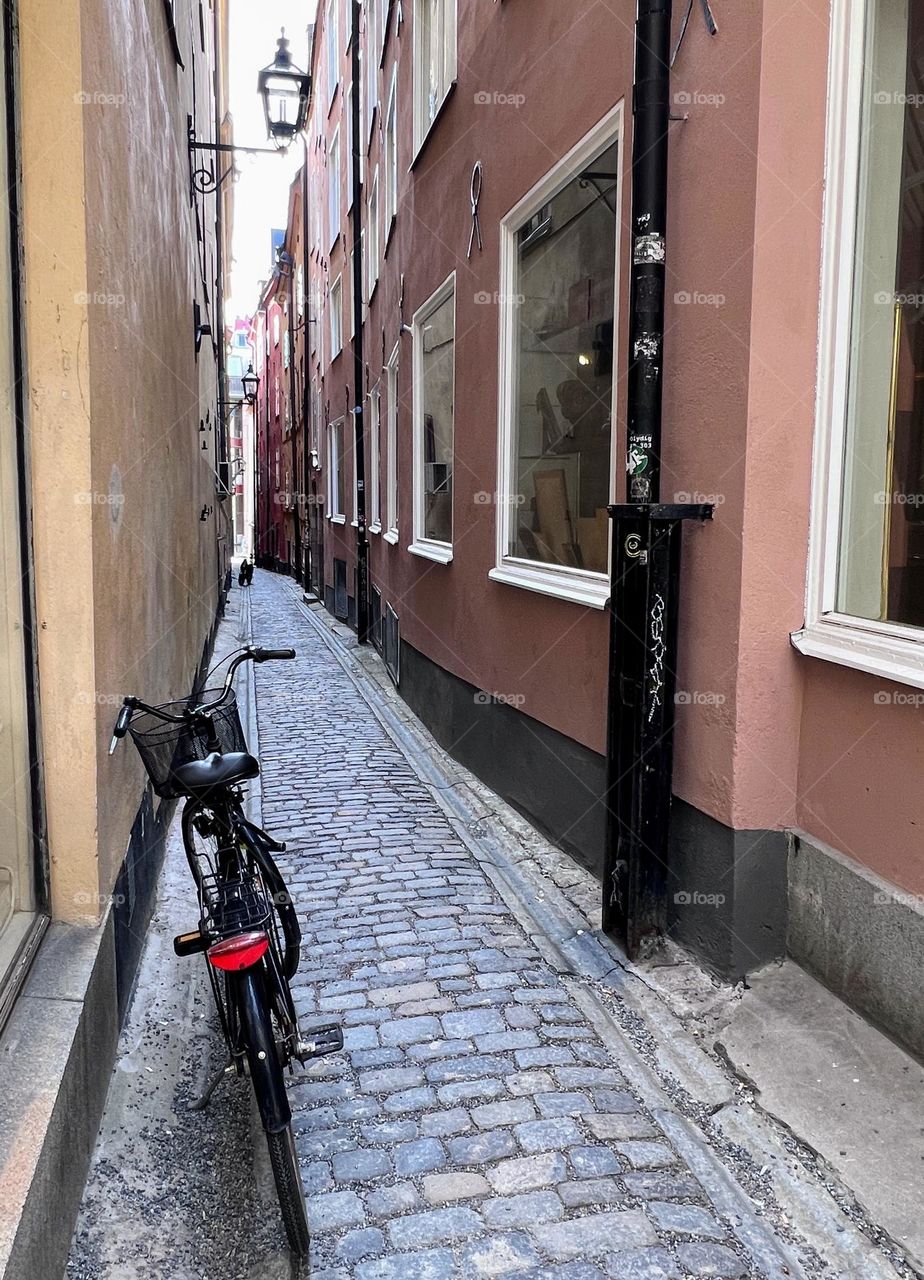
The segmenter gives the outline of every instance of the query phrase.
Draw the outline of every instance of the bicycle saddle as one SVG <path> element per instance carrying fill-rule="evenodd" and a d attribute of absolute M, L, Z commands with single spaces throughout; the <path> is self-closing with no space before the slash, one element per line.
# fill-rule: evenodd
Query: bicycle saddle
<path fill-rule="evenodd" d="M 203 760 L 193 761 L 177 767 L 170 772 L 178 785 L 186 792 L 196 792 L 226 786 L 258 776 L 259 768 L 257 760 L 246 752 L 233 752 L 224 754 L 211 753 Z"/>

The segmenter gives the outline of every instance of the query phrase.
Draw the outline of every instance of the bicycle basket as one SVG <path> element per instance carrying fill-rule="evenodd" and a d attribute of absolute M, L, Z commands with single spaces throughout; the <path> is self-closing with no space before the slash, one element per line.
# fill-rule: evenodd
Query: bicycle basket
<path fill-rule="evenodd" d="M 175 781 L 173 771 L 181 765 L 204 758 L 209 754 L 205 727 L 166 723 L 150 713 L 145 712 L 133 717 L 128 731 L 141 757 L 154 790 L 163 799 L 177 799 L 185 792 Z M 222 753 L 245 752 L 247 748 L 239 716 L 235 694 L 232 690 L 223 703 L 210 712 Z M 164 711 L 176 715 L 219 696 L 222 690 L 204 690 L 193 699 L 185 699 L 161 705 Z"/>

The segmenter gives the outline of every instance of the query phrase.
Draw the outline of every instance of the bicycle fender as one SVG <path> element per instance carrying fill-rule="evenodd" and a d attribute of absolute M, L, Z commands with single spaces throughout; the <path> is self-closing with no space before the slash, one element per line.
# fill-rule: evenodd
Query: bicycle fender
<path fill-rule="evenodd" d="M 272 1031 L 272 1024 L 264 972 L 261 966 L 233 975 L 233 987 L 243 1048 L 246 1052 L 255 1094 L 264 1130 L 273 1133 L 283 1131 L 292 1120 L 285 1087 L 283 1070 L 278 1058 Z"/>

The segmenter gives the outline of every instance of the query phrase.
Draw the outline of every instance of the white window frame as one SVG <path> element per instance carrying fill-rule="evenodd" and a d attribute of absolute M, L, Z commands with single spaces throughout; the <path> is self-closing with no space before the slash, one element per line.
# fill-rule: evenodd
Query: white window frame
<path fill-rule="evenodd" d="M 455 407 L 457 307 L 456 274 L 454 270 L 414 314 L 412 321 L 413 376 L 413 539 L 407 549 L 411 553 L 442 564 L 449 564 L 453 558 L 453 544 L 424 537 L 424 415 L 423 392 L 423 325 L 436 309 L 452 296 L 453 302 L 453 509 L 455 505 Z M 454 509 L 452 515 L 452 531 L 454 536 Z"/>
<path fill-rule="evenodd" d="M 509 522 L 516 516 L 517 506 L 506 498 L 514 493 L 516 473 L 514 454 L 517 443 L 514 374 L 516 369 L 515 346 L 517 339 L 517 234 L 520 228 L 591 161 L 601 150 L 618 143 L 616 209 L 621 208 L 623 185 L 624 105 L 621 101 L 510 210 L 500 223 L 499 416 L 497 475 L 498 502 L 495 507 L 496 563 L 488 574 L 489 579 L 597 609 L 603 610 L 610 593 L 610 572 L 597 572 L 564 565 L 541 563 L 508 554 Z M 618 377 L 614 360 L 611 412 L 610 501 L 614 500 Z M 622 246 L 621 220 L 616 219 L 614 299 L 619 299 Z M 620 351 L 619 316 L 614 314 L 614 352 Z"/>
<path fill-rule="evenodd" d="M 349 329 L 351 342 L 355 337 L 355 307 L 353 303 L 355 288 L 355 250 L 351 247 L 349 254 L 349 287 L 350 295 L 349 318 Z"/>
<path fill-rule="evenodd" d="M 395 546 L 399 539 L 398 521 L 399 517 L 398 468 L 398 388 L 400 343 L 396 343 L 386 366 L 386 392 L 387 396 L 386 413 L 386 485 L 384 511 L 385 527 L 383 538 Z"/>
<path fill-rule="evenodd" d="M 343 295 L 342 274 L 338 274 L 331 285 L 328 307 L 329 318 L 330 364 L 340 354 L 343 348 L 343 326 L 342 319 Z"/>
<path fill-rule="evenodd" d="M 328 0 L 326 14 L 328 99 L 327 100 L 328 112 L 333 102 L 336 90 L 339 83 L 340 60 L 339 19 L 340 0 Z"/>
<path fill-rule="evenodd" d="M 363 139 L 365 147 L 368 147 L 371 129 L 378 103 L 378 76 L 380 65 L 378 42 L 379 23 L 377 17 L 377 0 L 366 0 L 365 9 L 365 59 L 363 69 L 366 84 L 365 97 L 365 114 L 363 118 Z M 387 0 L 378 0 L 378 3 L 387 3 Z"/>
<path fill-rule="evenodd" d="M 371 389 L 368 397 L 369 481 L 368 485 L 369 507 L 369 532 L 377 534 L 382 533 L 381 508 L 381 440 L 380 436 L 381 422 L 381 390 L 377 385 Z"/>
<path fill-rule="evenodd" d="M 344 417 L 329 422 L 327 430 L 328 508 L 328 518 L 332 523 L 343 525 L 346 521 L 346 513 L 339 509 L 337 489 L 337 474 L 342 451 L 344 447 Z M 337 431 L 339 427 L 340 449 L 337 448 Z"/>
<path fill-rule="evenodd" d="M 341 233 L 341 160 L 340 125 L 338 124 L 332 133 L 328 156 L 328 242 L 331 249 Z"/>
<path fill-rule="evenodd" d="M 353 118 L 352 101 L 354 89 L 352 82 L 345 92 L 344 101 L 344 117 L 347 141 L 347 176 L 346 191 L 347 195 L 346 206 L 347 211 L 352 210 L 354 199 L 354 192 L 352 159 L 353 147 L 352 143 L 353 127 Z"/>
<path fill-rule="evenodd" d="M 367 200 L 366 223 L 369 233 L 365 243 L 366 253 L 365 257 L 367 277 L 366 288 L 366 300 L 370 302 L 379 279 L 380 259 L 380 211 L 379 188 L 379 171 L 376 167 L 371 181 Z"/>
<path fill-rule="evenodd" d="M 422 148 L 440 116 L 444 105 L 456 82 L 458 69 L 457 38 L 458 23 L 457 10 L 457 0 L 414 0 L 414 25 L 413 82 L 414 90 L 413 117 L 415 158 Z M 423 44 L 423 22 L 421 18 L 421 5 L 435 3 L 438 7 L 443 36 L 442 43 L 445 61 L 445 82 L 441 96 L 431 117 L 426 109 L 427 85 L 425 55 Z M 447 35 L 451 43 L 447 46 Z"/>
<path fill-rule="evenodd" d="M 384 243 L 387 248 L 397 213 L 398 161 L 397 96 L 397 62 L 393 68 L 384 119 L 384 234 Z"/>
<path fill-rule="evenodd" d="M 858 207 L 867 4 L 850 0 L 832 0 L 826 159 L 815 427 L 809 546 L 804 626 L 790 637 L 798 652 L 919 688 L 924 688 L 924 629 L 896 623 L 865 619 L 838 612 L 836 602 L 844 484 L 844 462 L 848 416 L 849 362 Z"/>
<path fill-rule="evenodd" d="M 355 434 L 355 418 L 352 413 L 349 418 L 350 426 L 350 450 L 352 461 L 352 478 L 353 510 L 351 524 L 355 529 L 359 527 L 358 461 Z"/>

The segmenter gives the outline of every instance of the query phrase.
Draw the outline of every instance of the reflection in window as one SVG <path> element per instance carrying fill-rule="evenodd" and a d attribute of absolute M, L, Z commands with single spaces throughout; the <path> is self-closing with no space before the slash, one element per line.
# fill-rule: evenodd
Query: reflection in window
<path fill-rule="evenodd" d="M 924 8 L 907 0 L 870 0 L 868 17 L 853 295 L 843 501 L 838 572 L 837 608 L 844 613 L 871 619 L 924 626 L 924 106 Z"/>
<path fill-rule="evenodd" d="M 454 290 L 451 284 L 437 295 L 437 300 L 415 322 L 416 383 L 420 396 L 417 445 L 422 466 L 422 488 L 418 536 L 428 541 L 450 544 L 452 540 L 452 486 L 454 427 L 454 349 L 455 335 Z"/>
<path fill-rule="evenodd" d="M 511 367 L 514 463 L 508 554 L 523 559 L 601 572 L 607 570 L 607 505 L 610 499 L 613 377 L 613 347 L 617 226 L 618 146 L 614 143 L 548 201 L 515 234 L 514 349 Z"/>
<path fill-rule="evenodd" d="M 329 424 L 328 468 L 329 484 L 328 505 L 330 517 L 343 519 L 345 514 L 345 478 L 344 455 L 344 420 L 340 419 Z"/>

